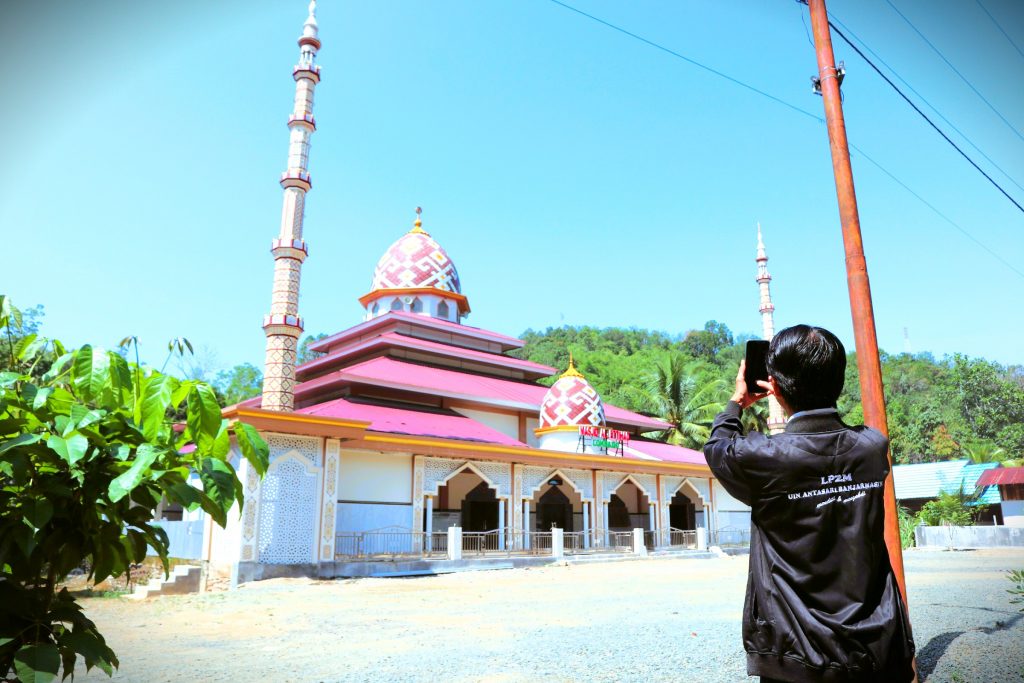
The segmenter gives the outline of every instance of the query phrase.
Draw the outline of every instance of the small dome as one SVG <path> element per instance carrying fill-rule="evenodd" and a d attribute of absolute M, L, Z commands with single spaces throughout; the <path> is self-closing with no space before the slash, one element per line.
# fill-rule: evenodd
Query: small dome
<path fill-rule="evenodd" d="M 575 367 L 570 356 L 569 368 L 550 388 L 546 394 L 541 405 L 539 417 L 539 430 L 555 427 L 587 425 L 599 426 L 605 424 L 605 414 L 601 398 L 598 393 Z"/>
<path fill-rule="evenodd" d="M 374 273 L 371 290 L 432 288 L 461 295 L 461 287 L 458 274 L 454 264 L 445 251 L 428 233 L 421 228 L 421 220 L 417 218 L 413 229 L 393 243 L 379 260 Z"/>

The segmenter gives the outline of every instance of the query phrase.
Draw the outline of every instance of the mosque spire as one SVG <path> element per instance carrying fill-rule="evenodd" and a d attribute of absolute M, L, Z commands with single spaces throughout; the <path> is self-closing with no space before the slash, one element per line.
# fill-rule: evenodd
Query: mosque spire
<path fill-rule="evenodd" d="M 760 298 L 759 310 L 761 314 L 763 338 L 770 342 L 774 335 L 774 307 L 771 296 L 770 287 L 771 276 L 767 268 L 768 259 L 759 221 L 757 227 L 757 275 L 756 280 L 759 286 Z M 769 407 L 768 430 L 773 434 L 783 431 L 785 424 L 785 418 L 780 405 L 774 397 L 769 397 L 768 401 Z"/>
<path fill-rule="evenodd" d="M 261 407 L 267 410 L 290 411 L 294 408 L 294 389 L 298 339 L 303 330 L 302 320 L 298 313 L 298 303 L 301 268 L 309 250 L 303 239 L 303 227 L 305 195 L 312 188 L 308 167 L 310 138 L 316 127 L 312 111 L 314 91 L 320 80 L 320 68 L 315 62 L 317 53 L 321 46 L 315 14 L 316 4 L 313 0 L 298 43 L 300 49 L 299 62 L 292 70 L 296 86 L 293 111 L 288 120 L 290 134 L 287 167 L 279 180 L 284 192 L 280 234 L 273 242 L 271 251 L 275 259 L 271 311 L 264 318 L 263 326 L 267 339 Z"/>

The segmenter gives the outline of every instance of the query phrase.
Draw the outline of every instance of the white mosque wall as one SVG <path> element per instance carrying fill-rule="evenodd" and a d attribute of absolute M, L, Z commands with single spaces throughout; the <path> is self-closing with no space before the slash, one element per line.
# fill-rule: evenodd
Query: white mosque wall
<path fill-rule="evenodd" d="M 511 438 L 519 440 L 519 419 L 517 415 L 513 415 L 488 411 L 464 408 L 454 408 L 456 412 L 485 425 Z"/>
<path fill-rule="evenodd" d="M 338 497 L 339 503 L 398 503 L 411 504 L 412 455 L 341 449 Z"/>
<path fill-rule="evenodd" d="M 713 492 L 716 510 L 717 528 L 721 529 L 729 527 L 743 529 L 749 528 L 751 516 L 750 508 L 729 494 L 717 479 L 712 479 Z"/>
<path fill-rule="evenodd" d="M 441 296 L 430 294 L 401 294 L 396 296 L 384 296 L 371 303 L 367 309 L 365 319 L 370 320 L 392 311 L 401 311 L 449 321 L 459 323 L 458 304 Z"/>
<path fill-rule="evenodd" d="M 337 507 L 336 520 L 336 528 L 338 533 L 371 531 L 388 527 L 399 527 L 403 529 L 411 529 L 413 524 L 413 510 L 411 504 L 351 503 L 339 503 Z"/>
<path fill-rule="evenodd" d="M 539 447 L 539 439 L 534 432 L 534 430 L 539 428 L 539 418 L 530 418 L 529 416 L 526 420 L 526 433 L 527 435 L 526 444 L 532 447 Z"/>

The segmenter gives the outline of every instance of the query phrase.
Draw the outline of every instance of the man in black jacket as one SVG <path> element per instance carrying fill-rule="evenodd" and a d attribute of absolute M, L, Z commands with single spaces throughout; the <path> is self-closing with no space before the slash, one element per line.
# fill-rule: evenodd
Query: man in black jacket
<path fill-rule="evenodd" d="M 762 676 L 761 681 L 912 681 L 914 646 L 908 621 L 883 538 L 883 484 L 889 470 L 886 437 L 866 426 L 846 426 L 839 418 L 836 403 L 844 383 L 846 360 L 844 347 L 837 337 L 823 328 L 800 325 L 782 330 L 771 342 L 767 359 L 770 379 L 752 393 L 745 384 L 742 364 L 736 379 L 736 391 L 724 411 L 716 417 L 704 452 L 711 470 L 730 494 L 751 507 L 751 541 L 743 626 L 748 674 Z M 743 435 L 740 411 L 770 394 L 776 397 L 789 419 L 784 433 L 769 437 L 757 432 Z"/>

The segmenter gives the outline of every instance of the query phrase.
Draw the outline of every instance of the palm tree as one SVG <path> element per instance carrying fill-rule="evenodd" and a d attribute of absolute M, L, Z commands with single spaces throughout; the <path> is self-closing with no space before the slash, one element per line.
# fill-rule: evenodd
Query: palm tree
<path fill-rule="evenodd" d="M 1009 455 L 1004 449 L 989 441 L 977 441 L 963 445 L 963 454 L 973 463 L 981 463 L 1002 462 L 1007 459 Z"/>
<path fill-rule="evenodd" d="M 659 434 L 659 438 L 669 443 L 697 449 L 701 448 L 707 440 L 713 418 L 724 406 L 728 385 L 721 377 L 715 377 L 716 372 L 702 361 L 689 361 L 684 356 L 672 354 L 655 365 L 654 371 L 647 376 L 641 387 L 628 387 L 626 391 L 634 404 L 645 411 L 656 415 L 673 426 Z"/>

